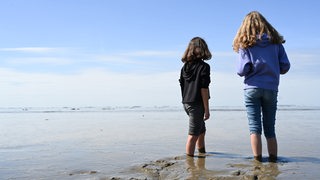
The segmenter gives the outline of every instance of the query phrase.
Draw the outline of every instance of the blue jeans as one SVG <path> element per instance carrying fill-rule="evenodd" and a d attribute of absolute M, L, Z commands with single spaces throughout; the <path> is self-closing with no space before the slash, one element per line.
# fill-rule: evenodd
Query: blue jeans
<path fill-rule="evenodd" d="M 262 125 L 263 123 L 263 128 L 264 134 L 266 138 L 272 138 L 276 137 L 275 132 L 275 125 L 277 105 L 277 96 L 278 92 L 276 91 L 264 89 L 256 88 L 252 89 L 245 89 L 244 91 L 246 110 L 247 108 L 247 116 L 249 125 L 249 129 L 251 134 L 260 134 L 261 136 L 262 129 Z M 261 120 L 261 116 L 262 114 L 262 118 Z"/>

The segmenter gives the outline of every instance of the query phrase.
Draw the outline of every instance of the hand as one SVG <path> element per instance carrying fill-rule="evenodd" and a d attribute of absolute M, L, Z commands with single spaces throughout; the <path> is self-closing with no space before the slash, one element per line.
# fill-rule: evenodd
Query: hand
<path fill-rule="evenodd" d="M 204 114 L 204 121 L 208 120 L 210 118 L 210 114 L 209 111 L 206 111 Z"/>

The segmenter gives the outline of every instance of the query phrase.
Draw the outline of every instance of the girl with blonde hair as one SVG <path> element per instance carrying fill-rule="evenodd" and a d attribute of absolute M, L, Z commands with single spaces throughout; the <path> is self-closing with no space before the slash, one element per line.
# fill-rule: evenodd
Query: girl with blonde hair
<path fill-rule="evenodd" d="M 285 50 L 282 44 L 286 42 L 285 41 L 275 28 L 257 11 L 253 11 L 246 15 L 233 41 L 233 50 L 239 54 L 239 58 L 238 75 L 244 77 L 244 99 L 246 107 L 250 133 L 251 144 L 252 150 L 255 160 L 262 162 L 262 144 L 261 140 L 262 128 L 266 138 L 269 157 L 269 162 L 276 162 L 278 148 L 275 130 L 275 125 L 277 105 L 277 98 L 280 74 L 286 74 L 290 68 L 290 64 Z"/>

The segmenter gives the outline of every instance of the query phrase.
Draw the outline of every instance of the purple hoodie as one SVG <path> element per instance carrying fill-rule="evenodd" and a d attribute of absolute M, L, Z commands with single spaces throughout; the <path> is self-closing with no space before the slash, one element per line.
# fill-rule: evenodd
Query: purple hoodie
<path fill-rule="evenodd" d="M 245 49 L 239 48 L 239 60 L 238 75 L 246 77 L 244 78 L 245 89 L 254 88 L 259 88 L 273 90 L 278 91 L 279 82 L 279 78 L 280 74 L 285 74 L 290 68 L 290 63 L 284 48 L 282 44 L 273 44 L 269 41 L 268 36 L 264 34 L 259 41 L 257 39 L 257 43 L 252 47 Z"/>

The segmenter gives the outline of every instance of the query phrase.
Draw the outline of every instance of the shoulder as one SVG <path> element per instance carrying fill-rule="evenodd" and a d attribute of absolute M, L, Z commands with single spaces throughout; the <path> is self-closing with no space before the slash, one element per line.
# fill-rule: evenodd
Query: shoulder
<path fill-rule="evenodd" d="M 239 54 L 241 54 L 242 52 L 242 54 L 247 52 L 248 50 L 248 48 L 239 48 Z"/>
<path fill-rule="evenodd" d="M 241 57 L 246 56 L 248 54 L 249 48 L 239 48 L 239 52 L 238 52 Z"/>
<path fill-rule="evenodd" d="M 278 44 L 279 49 L 283 51 L 285 50 L 284 46 L 282 45 L 284 44 Z"/>
<path fill-rule="evenodd" d="M 209 73 L 210 69 L 210 65 L 207 63 L 203 61 L 202 60 L 199 64 L 201 65 L 199 66 L 202 72 L 203 71 L 208 71 Z"/>
<path fill-rule="evenodd" d="M 202 60 L 200 64 L 199 62 L 200 66 L 199 65 L 200 69 L 199 67 L 201 74 L 210 74 L 210 65 L 207 63 L 203 61 Z"/>
<path fill-rule="evenodd" d="M 284 48 L 283 44 L 272 44 L 274 49 L 280 54 L 283 54 L 285 52 L 285 48 Z"/>
<path fill-rule="evenodd" d="M 199 63 L 201 66 L 210 68 L 210 66 L 207 62 L 203 61 L 200 61 Z"/>

